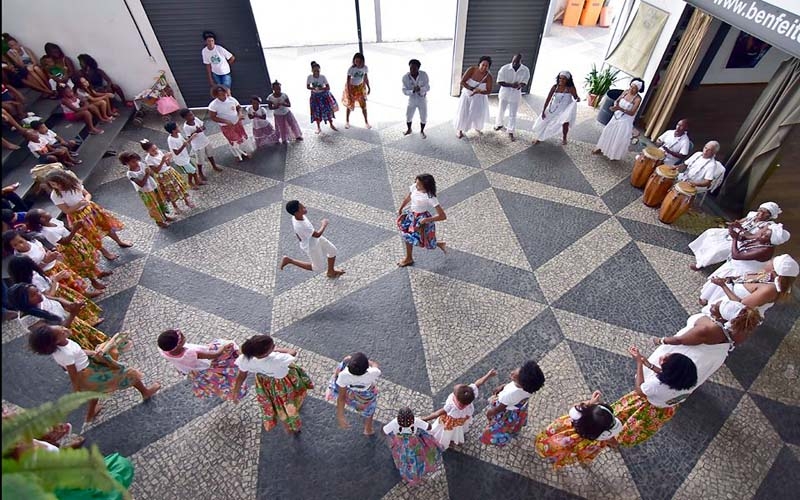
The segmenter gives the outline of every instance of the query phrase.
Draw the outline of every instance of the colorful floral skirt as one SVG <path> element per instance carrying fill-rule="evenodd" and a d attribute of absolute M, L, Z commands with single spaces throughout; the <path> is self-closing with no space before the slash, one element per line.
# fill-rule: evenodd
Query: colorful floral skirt
<path fill-rule="evenodd" d="M 188 372 L 187 378 L 190 382 L 194 396 L 200 398 L 205 398 L 215 396 L 225 399 L 232 389 L 239 372 L 235 362 L 240 353 L 238 349 L 234 343 L 216 338 L 207 348 L 213 352 L 222 352 L 219 356 L 211 361 L 211 365 L 208 369 Z M 237 399 L 243 398 L 247 392 L 247 385 L 245 381 L 241 387 Z"/>
<path fill-rule="evenodd" d="M 105 393 L 111 393 L 115 391 L 132 387 L 140 376 L 138 371 L 131 369 L 107 356 L 95 356 L 89 358 L 89 365 L 84 369 L 78 372 L 78 387 L 83 391 L 93 391 Z"/>
<path fill-rule="evenodd" d="M 310 98 L 311 122 L 323 121 L 326 122 L 332 122 L 335 117 L 335 113 L 339 110 L 337 102 L 331 91 L 327 91 L 323 92 L 312 92 Z"/>
<path fill-rule="evenodd" d="M 407 210 L 397 218 L 396 224 L 405 242 L 414 246 L 418 246 L 428 249 L 436 249 L 437 245 L 435 223 L 420 224 L 420 220 L 431 216 L 430 212 L 416 213 Z"/>
<path fill-rule="evenodd" d="M 166 217 L 168 213 L 168 209 L 167 204 L 162 195 L 160 190 L 157 189 L 151 192 L 137 191 L 139 196 L 147 210 L 149 216 L 158 224 L 165 224 L 167 221 Z"/>
<path fill-rule="evenodd" d="M 102 238 L 112 231 L 118 231 L 124 229 L 124 224 L 113 216 L 106 210 L 92 201 L 87 206 L 75 212 L 68 214 L 67 218 L 70 225 L 74 224 L 77 221 L 83 221 L 83 226 L 77 231 L 82 235 L 88 239 L 95 248 L 102 249 Z"/>
<path fill-rule="evenodd" d="M 619 444 L 625 446 L 632 446 L 642 443 L 651 437 L 667 422 L 672 418 L 677 409 L 677 405 L 664 408 L 653 406 L 647 399 L 636 392 L 632 391 L 622 397 L 611 405 L 615 414 L 623 424 L 623 428 L 616 439 Z"/>
<path fill-rule="evenodd" d="M 378 388 L 374 385 L 363 391 L 357 391 L 352 389 L 339 387 L 336 382 L 339 373 L 344 369 L 346 365 L 345 361 L 340 362 L 328 384 L 325 395 L 326 400 L 331 401 L 335 401 L 338 399 L 339 391 L 345 389 L 345 401 L 346 405 L 352 408 L 364 417 L 369 417 L 373 416 L 377 408 Z"/>
<path fill-rule="evenodd" d="M 266 146 L 275 144 L 279 142 L 279 136 L 272 124 L 268 120 L 257 118 L 253 118 L 253 134 L 256 147 Z"/>
<path fill-rule="evenodd" d="M 76 317 L 73 321 L 69 328 L 71 333 L 70 338 L 78 344 L 79 344 L 81 348 L 88 350 L 94 350 L 100 344 L 108 340 L 108 337 L 102 332 L 85 321 L 80 318 Z"/>
<path fill-rule="evenodd" d="M 283 115 L 274 114 L 276 134 L 277 132 L 279 139 L 285 142 L 288 142 L 302 137 L 302 132 L 296 119 L 291 111 Z"/>
<path fill-rule="evenodd" d="M 294 432 L 301 430 L 302 425 L 300 410 L 306 395 L 307 391 L 314 388 L 313 382 L 303 369 L 295 365 L 290 365 L 288 375 L 280 380 L 260 374 L 256 374 L 256 398 L 262 409 L 262 418 L 264 429 L 269 431 L 275 427 L 280 420 L 288 430 Z"/>
<path fill-rule="evenodd" d="M 99 321 L 102 310 L 97 304 L 80 293 L 60 283 L 55 294 L 58 297 L 73 302 L 84 302 L 85 306 L 80 311 L 77 316 L 80 319 L 92 326 L 96 325 Z"/>
<path fill-rule="evenodd" d="M 599 453 L 609 445 L 612 441 L 600 441 L 586 439 L 577 434 L 573 426 L 572 419 L 568 414 L 557 419 L 545 428 L 535 439 L 535 448 L 538 454 L 552 465 L 555 469 L 580 463 L 587 464 L 594 460 Z"/>
<path fill-rule="evenodd" d="M 98 265 L 100 257 L 100 253 L 85 236 L 76 233 L 68 244 L 59 244 L 56 249 L 64 255 L 64 263 L 77 274 L 83 277 L 95 280 L 100 272 Z"/>
<path fill-rule="evenodd" d="M 245 129 L 241 120 L 239 120 L 236 124 L 232 125 L 220 125 L 220 129 L 224 137 L 228 140 L 230 144 L 238 143 L 239 144 L 243 143 L 248 137 Z"/>
<path fill-rule="evenodd" d="M 424 477 L 442 468 L 442 450 L 434 437 L 422 430 L 417 430 L 415 434 L 407 435 L 398 435 L 394 434 L 389 437 L 393 460 L 403 480 L 410 485 L 414 485 L 420 482 Z"/>
<path fill-rule="evenodd" d="M 345 90 L 342 97 L 342 102 L 348 109 L 353 110 L 357 103 L 362 109 L 366 107 L 367 95 L 365 82 L 358 85 L 350 85 L 350 95 L 347 90 L 347 86 L 345 86 Z"/>
<path fill-rule="evenodd" d="M 176 203 L 178 201 L 184 200 L 188 195 L 188 186 L 180 174 L 171 167 L 165 172 L 156 174 L 156 180 L 158 184 L 158 191 L 166 202 Z"/>
<path fill-rule="evenodd" d="M 61 261 L 55 261 L 54 265 L 49 269 L 44 272 L 47 277 L 51 279 L 60 272 L 66 272 L 66 277 L 59 280 L 59 283 L 72 289 L 82 294 L 86 292 L 87 287 L 84 281 L 76 272 Z"/>
<path fill-rule="evenodd" d="M 522 405 L 517 407 L 507 408 L 504 412 L 496 414 L 485 428 L 481 436 L 480 441 L 485 444 L 491 444 L 501 446 L 508 444 L 521 430 L 527 424 L 527 416 L 528 402 L 526 401 Z M 492 397 L 491 404 L 492 409 L 498 405 L 497 400 Z"/>

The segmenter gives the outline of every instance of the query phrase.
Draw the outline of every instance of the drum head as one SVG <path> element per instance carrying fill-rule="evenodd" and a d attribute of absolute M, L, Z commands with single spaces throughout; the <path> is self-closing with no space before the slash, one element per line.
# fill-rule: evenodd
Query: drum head
<path fill-rule="evenodd" d="M 662 149 L 652 146 L 647 147 L 643 150 L 643 154 L 649 158 L 657 160 L 664 160 L 665 156 L 665 152 Z"/>
<path fill-rule="evenodd" d="M 661 165 L 656 168 L 656 172 L 657 172 L 659 176 L 672 179 L 676 178 L 678 174 L 676 170 L 665 165 Z"/>
<path fill-rule="evenodd" d="M 695 196 L 697 191 L 695 186 L 688 182 L 683 181 L 678 183 L 674 186 L 676 190 L 681 193 L 690 196 Z"/>

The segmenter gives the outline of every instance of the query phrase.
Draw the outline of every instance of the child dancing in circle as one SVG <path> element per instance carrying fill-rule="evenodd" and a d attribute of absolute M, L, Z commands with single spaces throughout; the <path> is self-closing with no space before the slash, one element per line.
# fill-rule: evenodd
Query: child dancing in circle
<path fill-rule="evenodd" d="M 325 397 L 328 401 L 337 401 L 337 419 L 340 427 L 346 429 L 350 427 L 344 415 L 345 405 L 349 406 L 366 418 L 363 433 L 368 436 L 374 434 L 373 425 L 374 416 L 377 406 L 378 389 L 375 383 L 380 376 L 381 372 L 376 362 L 370 361 L 364 353 L 358 352 L 344 358 L 337 367 L 328 385 Z"/>
<path fill-rule="evenodd" d="M 487 380 L 498 373 L 493 369 L 470 385 L 456 384 L 453 391 L 446 400 L 444 407 L 421 419 L 428 422 L 434 420 L 431 433 L 445 450 L 452 445 L 458 445 L 463 444 L 474 413 L 473 401 L 479 396 L 479 387 L 485 384 Z"/>
<path fill-rule="evenodd" d="M 489 423 L 485 428 L 480 439 L 482 443 L 503 446 L 509 443 L 521 430 L 527 424 L 528 403 L 530 396 L 541 388 L 545 381 L 544 375 L 536 362 L 531 360 L 526 362 L 520 367 L 512 371 L 510 375 L 511 381 L 494 389 L 493 396 L 489 399 L 490 407 L 486 413 Z"/>
<path fill-rule="evenodd" d="M 404 199 L 398 211 L 397 226 L 401 232 L 405 245 L 405 257 L 402 261 L 398 262 L 398 266 L 403 267 L 413 265 L 413 247 L 418 246 L 428 249 L 440 248 L 443 252 L 447 253 L 445 242 L 436 242 L 435 221 L 445 221 L 447 217 L 436 196 L 436 183 L 434 177 L 429 174 L 419 174 L 415 180 L 415 184 L 410 186 L 409 192 Z M 437 215 L 431 216 L 434 208 Z M 408 209 L 404 211 L 405 205 L 409 205 Z"/>
<path fill-rule="evenodd" d="M 292 215 L 292 222 L 295 233 L 300 243 L 300 247 L 308 256 L 311 262 L 300 261 L 283 255 L 280 265 L 281 271 L 290 264 L 309 271 L 320 272 L 326 270 L 327 277 L 335 279 L 346 272 L 335 268 L 336 248 L 323 234 L 328 226 L 328 219 L 323 219 L 319 230 L 315 231 L 312 224 L 306 216 L 307 208 L 297 200 L 292 200 L 286 203 L 286 211 Z"/>
<path fill-rule="evenodd" d="M 427 432 L 429 424 L 423 420 L 415 417 L 411 409 L 406 407 L 398 411 L 397 417 L 383 427 L 383 431 L 389 438 L 393 459 L 403 481 L 410 485 L 415 485 L 422 481 L 425 477 L 439 470 L 442 466 L 442 451 L 436 439 Z"/>

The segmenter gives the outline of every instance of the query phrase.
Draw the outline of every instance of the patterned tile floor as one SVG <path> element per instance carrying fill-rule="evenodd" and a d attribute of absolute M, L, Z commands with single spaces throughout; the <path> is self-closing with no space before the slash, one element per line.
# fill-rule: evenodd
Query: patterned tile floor
<path fill-rule="evenodd" d="M 602 454 L 591 467 L 554 471 L 533 453 L 533 436 L 549 422 L 598 388 L 612 401 L 632 388 L 634 365 L 625 351 L 632 343 L 649 352 L 651 336 L 675 333 L 696 308 L 695 297 L 705 277 L 688 271 L 688 242 L 711 218 L 689 215 L 672 227 L 660 224 L 627 181 L 634 155 L 615 163 L 587 154 L 600 131 L 592 110 L 582 106 L 572 142 L 564 148 L 552 140 L 531 148 L 527 131 L 542 99 L 531 95 L 522 106 L 520 141 L 511 144 L 504 135 L 491 132 L 457 141 L 446 111 L 433 111 L 427 140 L 401 136 L 402 103 L 374 115 L 375 129 L 358 128 L 315 136 L 307 126 L 305 142 L 259 150 L 250 161 L 236 165 L 224 145 L 217 148 L 217 158 L 227 167 L 196 195 L 198 206 L 166 230 L 156 230 L 113 157 L 105 161 L 89 184 L 97 200 L 126 221 L 125 236 L 136 244 L 111 266 L 116 270 L 100 303 L 105 310 L 105 332 L 131 331 L 136 345 L 124 360 L 165 387 L 152 401 L 142 405 L 134 390 L 115 394 L 85 436 L 106 452 L 118 451 L 132 458 L 137 470 L 131 493 L 138 499 L 263 499 L 367 498 L 371 499 L 586 498 L 776 498 L 800 487 L 799 309 L 795 302 L 774 308 L 754 339 L 732 352 L 726 365 L 682 406 L 673 420 L 655 438 L 636 448 Z M 473 380 L 494 366 L 503 377 L 527 358 L 539 360 L 548 382 L 532 399 L 530 420 L 521 437 L 503 449 L 480 445 L 475 425 L 463 449 L 445 452 L 445 470 L 416 489 L 401 484 L 383 438 L 363 438 L 357 425 L 347 432 L 336 428 L 333 406 L 323 400 L 324 387 L 338 360 L 353 350 L 363 350 L 383 365 L 377 420 L 385 423 L 404 404 L 423 414 L 442 405 L 453 384 Z M 167 327 L 180 327 L 193 342 L 223 337 L 241 341 L 258 332 L 271 332 L 280 344 L 301 349 L 300 361 L 318 385 L 303 409 L 304 432 L 294 439 L 277 430 L 264 434 L 252 394 L 240 404 L 193 399 L 187 385 L 156 353 L 155 336 Z M 415 268 L 396 268 L 402 245 L 392 225 L 396 206 L 416 172 L 433 172 L 449 219 L 438 227 L 452 252 L 418 252 Z M 27 408 L 69 392 L 68 380 L 51 360 L 27 352 L 24 336 L 15 323 L 3 324 L 2 398 Z M 312 220 L 331 219 L 327 235 L 337 246 L 345 276 L 335 281 L 295 269 L 277 270 L 279 255 L 301 255 L 282 204 L 295 197 L 305 202 Z M 142 136 L 165 143 L 159 121 L 149 120 L 143 129 L 125 129 L 114 145 L 119 150 L 134 148 Z M 486 401 L 477 402 L 479 422 Z"/>

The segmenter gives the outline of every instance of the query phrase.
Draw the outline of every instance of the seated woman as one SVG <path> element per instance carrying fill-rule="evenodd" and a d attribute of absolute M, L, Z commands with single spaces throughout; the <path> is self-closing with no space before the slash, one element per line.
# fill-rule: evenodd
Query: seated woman
<path fill-rule="evenodd" d="M 16 39 L 10 36 L 5 38 L 9 48 L 5 55 L 8 62 L 12 65 L 17 76 L 25 85 L 31 88 L 51 97 L 55 97 L 55 92 L 49 87 L 48 82 L 49 78 L 41 66 L 37 64 L 38 60 L 35 54 L 28 48 L 19 43 Z"/>
<path fill-rule="evenodd" d="M 737 301 L 749 307 L 757 309 L 762 316 L 773 306 L 775 302 L 788 300 L 793 285 L 800 271 L 800 267 L 796 261 L 786 253 L 774 258 L 765 264 L 764 268 L 759 272 L 736 277 L 720 278 L 714 277 L 709 280 L 717 287 L 708 301 L 712 303 L 724 297 L 733 301 Z"/>
<path fill-rule="evenodd" d="M 732 301 L 726 298 L 710 305 L 707 312 L 695 320 L 691 329 L 682 335 L 653 339 L 656 345 L 664 344 L 669 345 L 695 345 L 706 344 L 711 345 L 729 343 L 729 349 L 733 350 L 735 346 L 744 342 L 750 337 L 762 320 L 761 316 L 756 309 L 748 307 L 740 302 Z"/>
<path fill-rule="evenodd" d="M 109 123 L 114 120 L 115 116 L 111 112 L 112 107 L 109 99 L 99 98 L 94 97 L 89 92 L 79 87 L 80 78 L 74 78 L 73 81 L 74 86 L 73 91 L 80 101 L 81 105 L 86 107 L 100 120 L 106 123 Z"/>
<path fill-rule="evenodd" d="M 45 55 L 40 58 L 40 64 L 48 77 L 48 84 L 53 91 L 57 92 L 60 85 L 65 85 L 71 88 L 74 86 L 67 72 L 61 67 L 57 65 L 52 57 Z"/>
<path fill-rule="evenodd" d="M 113 82 L 109 76 L 104 71 L 98 67 L 97 61 L 91 56 L 87 54 L 79 54 L 78 59 L 80 66 L 80 74 L 88 80 L 91 85 L 96 91 L 106 93 L 112 93 L 117 94 L 124 104 L 128 102 L 120 86 Z"/>
<path fill-rule="evenodd" d="M 76 75 L 77 71 L 73 61 L 65 55 L 61 48 L 56 43 L 49 42 L 44 45 L 45 56 L 51 58 L 53 62 L 53 68 L 59 71 L 63 74 L 64 78 L 69 79 Z"/>
<path fill-rule="evenodd" d="M 58 89 L 58 94 L 60 98 L 62 110 L 66 120 L 74 122 L 79 121 L 83 121 L 89 129 L 89 134 L 98 135 L 105 132 L 95 126 L 94 116 L 97 116 L 97 109 L 86 105 L 76 96 L 70 87 L 61 84 Z M 109 120 L 101 120 L 108 122 Z"/>
<path fill-rule="evenodd" d="M 105 92 L 99 92 L 93 88 L 89 81 L 84 76 L 80 76 L 74 80 L 76 92 L 79 98 L 93 105 L 97 105 L 101 107 L 107 115 L 115 116 L 119 116 L 118 110 L 114 108 L 112 101 L 114 94 Z"/>

